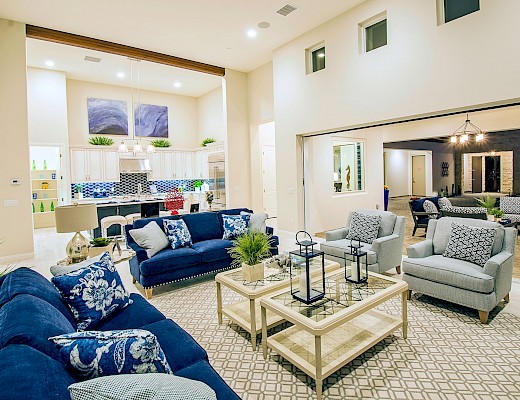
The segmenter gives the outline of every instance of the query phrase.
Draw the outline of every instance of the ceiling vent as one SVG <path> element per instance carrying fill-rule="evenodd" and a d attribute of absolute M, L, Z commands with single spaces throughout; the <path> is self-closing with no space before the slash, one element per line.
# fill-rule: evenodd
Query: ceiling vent
<path fill-rule="evenodd" d="M 286 16 L 291 13 L 297 9 L 298 8 L 290 4 L 286 4 L 286 5 L 275 12 L 283 16 Z"/>
<path fill-rule="evenodd" d="M 85 56 L 84 59 L 86 61 L 98 63 L 101 61 L 101 58 L 93 57 L 89 56 Z"/>

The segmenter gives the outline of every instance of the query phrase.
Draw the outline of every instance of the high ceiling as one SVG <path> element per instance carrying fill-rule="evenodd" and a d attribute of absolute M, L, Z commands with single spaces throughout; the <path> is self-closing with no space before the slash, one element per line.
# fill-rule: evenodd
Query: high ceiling
<path fill-rule="evenodd" d="M 60 0 L 0 0 L 0 18 L 7 19 L 132 46 L 246 72 L 250 71 L 270 61 L 273 50 L 328 20 L 363 2 L 365 0 L 255 0 L 153 0 L 96 0 L 82 1 Z M 285 17 L 275 12 L 287 4 L 298 8 Z M 254 38 L 248 37 L 245 32 L 255 28 L 258 35 Z M 270 27 L 262 30 L 256 26 L 261 22 L 268 22 Z"/>

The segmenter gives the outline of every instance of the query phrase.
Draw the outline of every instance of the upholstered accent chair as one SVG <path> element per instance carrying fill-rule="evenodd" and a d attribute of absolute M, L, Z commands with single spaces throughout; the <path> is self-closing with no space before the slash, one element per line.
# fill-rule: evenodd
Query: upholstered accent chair
<path fill-rule="evenodd" d="M 509 219 L 513 222 L 520 223 L 520 197 L 502 196 L 504 197 L 500 197 L 500 210 L 504 212 L 504 216 L 501 218 Z"/>
<path fill-rule="evenodd" d="M 438 203 L 441 217 L 454 217 L 465 218 L 478 219 L 487 220 L 487 212 L 486 208 L 482 207 L 453 206 L 451 202 L 448 198 L 439 198 Z"/>
<path fill-rule="evenodd" d="M 396 216 L 393 212 L 364 209 L 356 210 L 356 213 L 369 216 L 380 216 L 380 223 L 376 238 L 370 243 L 361 242 L 362 247 L 361 250 L 368 253 L 368 270 L 380 273 L 395 268 L 399 274 L 403 251 L 405 224 L 405 218 Z M 325 232 L 326 241 L 320 244 L 320 248 L 325 254 L 325 258 L 337 262 L 343 267 L 345 264 L 345 254 L 352 240 L 347 238 L 351 224 L 353 213 L 350 213 L 347 219 L 346 227 Z"/>
<path fill-rule="evenodd" d="M 418 228 L 422 228 L 427 229 L 429 220 L 433 218 L 433 219 L 437 219 L 440 215 L 438 209 L 438 197 L 433 197 L 429 198 L 423 198 L 411 200 L 409 203 L 409 207 L 411 212 L 414 225 L 412 236 L 414 236 Z M 435 209 L 431 208 L 427 211 L 425 208 L 426 199 L 432 204 Z"/>
<path fill-rule="evenodd" d="M 509 293 L 511 289 L 515 250 L 515 244 L 517 232 L 515 228 L 505 228 L 498 223 L 488 221 L 460 218 L 445 217 L 438 220 L 430 220 L 427 232 L 426 240 L 407 247 L 408 257 L 404 258 L 402 263 L 403 275 L 403 280 L 409 284 L 409 299 L 413 291 L 451 302 L 478 310 L 481 323 L 487 323 L 489 312 L 495 308 L 502 300 L 509 302 Z M 488 240 L 490 254 L 480 259 L 478 263 L 462 260 L 460 254 L 445 256 L 447 247 L 452 245 L 455 241 L 449 243 L 452 230 L 461 225 L 466 227 L 483 228 L 480 232 L 495 230 L 494 239 Z M 483 234 L 472 238 L 469 234 L 462 239 L 467 243 L 471 241 L 477 245 L 486 239 Z M 460 244 L 461 255 L 464 251 L 471 256 L 471 246 Z M 479 253 L 477 248 L 473 253 Z"/>

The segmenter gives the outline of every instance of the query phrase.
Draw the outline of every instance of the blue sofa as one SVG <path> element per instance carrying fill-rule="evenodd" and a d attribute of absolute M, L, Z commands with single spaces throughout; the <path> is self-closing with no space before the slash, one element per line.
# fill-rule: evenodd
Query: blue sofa
<path fill-rule="evenodd" d="M 231 263 L 231 259 L 227 251 L 232 245 L 231 241 L 222 239 L 223 235 L 222 215 L 239 215 L 241 211 L 253 212 L 245 207 L 215 212 L 206 212 L 136 220 L 133 225 L 127 225 L 125 229 L 127 245 L 137 253 L 130 261 L 130 271 L 135 281 L 139 282 L 145 290 L 147 299 L 152 298 L 152 288 L 158 286 L 204 274 L 229 268 Z M 173 249 L 169 246 L 149 259 L 144 249 L 138 246 L 129 233 L 133 229 L 141 228 L 154 220 L 163 229 L 163 219 L 183 219 L 189 229 L 193 243 L 192 247 Z M 274 235 L 271 252 L 274 255 L 278 254 L 278 238 Z M 272 228 L 267 227 L 267 233 L 273 234 Z"/>
<path fill-rule="evenodd" d="M 56 335 L 75 332 L 76 326 L 71 312 L 52 283 L 36 272 L 26 268 L 20 268 L 0 278 L 0 383 L 0 399 L 21 398 L 25 400 L 70 399 L 67 387 L 76 381 L 61 362 L 58 351 L 48 338 Z M 139 328 L 147 330 L 156 335 L 171 367 L 176 375 L 205 382 L 215 391 L 219 400 L 235 400 L 239 398 L 210 365 L 206 351 L 186 332 L 173 321 L 167 318 L 140 295 L 132 294 L 133 303 L 103 322 L 96 330 L 110 330 Z"/>

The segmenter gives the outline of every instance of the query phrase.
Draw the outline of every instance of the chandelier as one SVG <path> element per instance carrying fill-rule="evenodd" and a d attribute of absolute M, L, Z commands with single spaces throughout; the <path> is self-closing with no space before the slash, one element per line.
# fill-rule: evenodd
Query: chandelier
<path fill-rule="evenodd" d="M 138 127 L 140 133 L 141 131 L 141 109 L 140 86 L 140 64 L 139 64 L 141 60 L 132 58 L 127 58 L 130 60 L 131 72 L 132 94 L 132 108 L 135 113 L 134 100 L 134 62 L 138 63 L 137 64 L 137 95 L 138 101 L 137 105 L 138 115 L 138 122 L 136 127 L 135 122 L 135 117 L 131 117 L 134 122 L 134 128 L 132 132 L 132 140 L 136 142 L 133 147 L 130 151 L 135 155 L 143 152 L 143 148 L 140 143 L 139 139 L 135 140 L 135 131 Z M 118 152 L 123 153 L 129 153 L 129 148 L 123 139 L 118 148 Z M 149 143 L 146 150 L 147 153 L 152 153 L 155 151 L 155 147 L 150 143 Z"/>
<path fill-rule="evenodd" d="M 458 143 L 463 144 L 469 141 L 470 137 L 474 136 L 476 142 L 482 142 L 484 139 L 484 134 L 481 129 L 472 123 L 469 118 L 469 114 L 467 112 L 466 120 L 450 137 L 450 143 Z"/>

